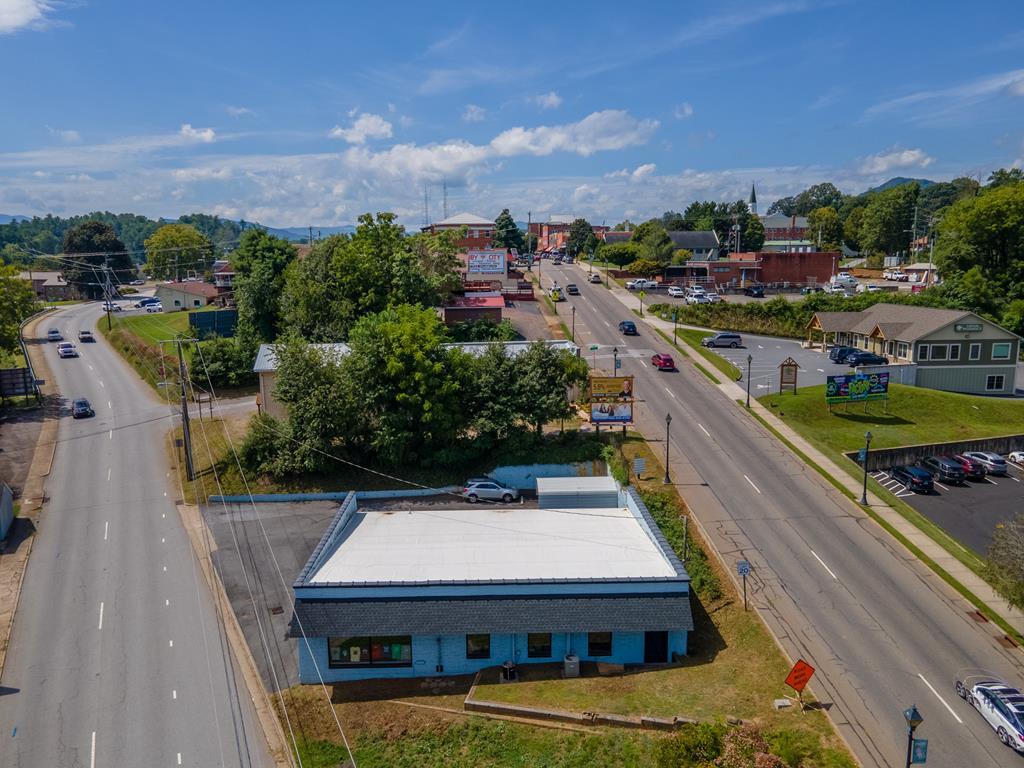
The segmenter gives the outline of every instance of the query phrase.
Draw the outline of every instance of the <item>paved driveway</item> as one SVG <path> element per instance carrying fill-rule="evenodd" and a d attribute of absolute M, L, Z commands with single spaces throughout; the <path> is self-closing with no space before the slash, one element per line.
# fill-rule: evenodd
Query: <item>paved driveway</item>
<path fill-rule="evenodd" d="M 798 373 L 798 386 L 803 387 L 826 383 L 827 374 L 847 371 L 846 367 L 833 364 L 821 351 L 804 349 L 799 341 L 774 337 L 742 334 L 745 346 L 740 348 L 714 348 L 713 351 L 739 367 L 745 378 L 747 371 L 747 355 L 751 356 L 750 374 L 753 394 L 766 394 L 772 391 L 778 391 L 779 381 L 779 365 L 790 356 L 800 365 Z"/>

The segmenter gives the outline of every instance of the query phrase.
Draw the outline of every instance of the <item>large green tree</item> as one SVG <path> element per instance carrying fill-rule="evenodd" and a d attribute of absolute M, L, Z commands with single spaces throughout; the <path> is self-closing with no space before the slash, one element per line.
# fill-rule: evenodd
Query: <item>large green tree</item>
<path fill-rule="evenodd" d="M 843 224 L 838 213 L 834 207 L 824 206 L 815 209 L 808 214 L 808 239 L 816 243 L 819 250 L 830 251 L 839 251 L 843 240 Z"/>
<path fill-rule="evenodd" d="M 594 235 L 592 226 L 586 219 L 577 218 L 570 225 L 567 243 L 568 253 L 579 258 L 584 258 L 595 250 L 598 243 L 597 237 Z"/>
<path fill-rule="evenodd" d="M 686 220 L 683 214 L 673 211 L 667 211 L 662 214 L 660 221 L 663 227 L 668 231 L 681 231 L 691 229 Z"/>
<path fill-rule="evenodd" d="M 211 267 L 213 259 L 213 250 L 211 242 L 195 228 L 186 224 L 166 224 L 155 231 L 145 242 L 146 256 L 147 260 L 145 268 L 147 273 L 158 279 L 180 279 L 191 273 L 201 275 Z"/>
<path fill-rule="evenodd" d="M 251 347 L 260 342 L 273 342 L 277 337 L 281 320 L 280 297 L 285 283 L 284 272 L 297 255 L 295 246 L 260 229 L 250 229 L 243 234 L 239 246 L 231 255 L 231 261 L 236 273 L 234 292 L 239 314 L 237 334 L 242 344 Z"/>
<path fill-rule="evenodd" d="M 513 248 L 519 253 L 526 253 L 524 233 L 519 228 L 510 214 L 509 209 L 504 208 L 495 221 L 495 228 L 491 247 L 508 249 Z"/>
<path fill-rule="evenodd" d="M 640 246 L 636 243 L 632 242 L 627 242 L 623 243 L 602 243 L 598 252 L 598 258 L 602 260 L 613 264 L 619 267 L 623 267 L 639 258 L 641 254 Z"/>
<path fill-rule="evenodd" d="M 794 196 L 780 198 L 773 202 L 767 211 L 768 215 L 779 213 L 788 216 L 808 216 L 811 211 L 823 207 L 832 207 L 838 211 L 842 205 L 845 197 L 835 185 L 829 182 L 825 182 L 814 185 Z"/>
<path fill-rule="evenodd" d="M 523 420 L 533 426 L 536 434 L 540 436 L 544 424 L 572 415 L 572 406 L 569 395 L 571 389 L 580 386 L 586 381 L 588 369 L 585 361 L 565 350 L 557 350 L 542 342 L 535 342 L 516 359 L 516 376 L 512 383 L 517 392 L 517 402 L 521 404 Z"/>
<path fill-rule="evenodd" d="M 916 181 L 888 189 L 874 195 L 864 211 L 859 233 L 860 249 L 870 253 L 891 255 L 908 250 L 910 244 L 914 209 L 920 189 Z"/>
<path fill-rule="evenodd" d="M 76 287 L 82 294 L 90 298 L 98 298 L 104 295 L 104 284 L 106 280 L 105 267 L 109 267 L 111 283 L 115 286 L 130 281 L 134 274 L 134 266 L 124 244 L 117 238 L 111 225 L 100 221 L 85 221 L 65 233 L 62 249 L 66 258 L 63 269 L 65 280 Z"/>
<path fill-rule="evenodd" d="M 992 172 L 988 178 L 987 185 L 990 189 L 1002 186 L 1018 184 L 1024 181 L 1024 169 L 1020 168 L 1012 168 L 1008 169 L 999 169 Z"/>
<path fill-rule="evenodd" d="M 19 277 L 19 268 L 3 265 L 0 269 L 0 352 L 12 352 L 17 349 L 19 340 L 19 324 L 36 309 L 37 303 L 31 284 Z"/>
<path fill-rule="evenodd" d="M 765 230 L 762 221 L 758 216 L 750 215 L 747 219 L 746 225 L 743 231 L 742 244 L 743 251 L 760 251 L 764 245 L 765 237 Z"/>
<path fill-rule="evenodd" d="M 675 250 L 675 246 L 669 235 L 664 229 L 657 227 L 650 230 L 638 243 L 641 259 L 651 261 L 663 267 L 669 263 Z"/>

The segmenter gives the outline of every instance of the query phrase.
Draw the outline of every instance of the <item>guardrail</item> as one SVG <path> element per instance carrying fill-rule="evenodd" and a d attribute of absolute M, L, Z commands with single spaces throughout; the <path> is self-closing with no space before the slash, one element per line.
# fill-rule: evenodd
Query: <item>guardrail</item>
<path fill-rule="evenodd" d="M 53 310 L 52 306 L 48 307 L 44 306 L 42 310 L 31 315 L 20 323 L 19 328 L 19 344 L 33 383 L 32 384 L 33 393 L 38 403 L 40 399 L 39 388 L 31 359 L 28 353 L 27 346 L 24 337 L 24 328 L 30 322 Z"/>

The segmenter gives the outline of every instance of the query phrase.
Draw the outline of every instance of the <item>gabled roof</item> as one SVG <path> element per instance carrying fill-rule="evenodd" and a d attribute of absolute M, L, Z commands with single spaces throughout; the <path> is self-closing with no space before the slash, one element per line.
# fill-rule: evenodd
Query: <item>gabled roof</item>
<path fill-rule="evenodd" d="M 551 214 L 548 219 L 547 224 L 558 225 L 569 225 L 579 217 L 573 215 L 561 214 Z"/>
<path fill-rule="evenodd" d="M 464 212 L 456 214 L 434 224 L 434 226 L 460 226 L 483 227 L 485 226 L 494 227 L 495 222 L 491 220 L 485 219 L 474 214 Z"/>
<path fill-rule="evenodd" d="M 820 312 L 815 314 L 811 324 L 827 332 L 841 331 L 870 335 L 879 328 L 886 339 L 914 342 L 966 317 L 976 318 L 983 323 L 988 322 L 968 311 L 884 303 L 879 303 L 859 312 Z"/>
<path fill-rule="evenodd" d="M 614 243 L 620 243 L 629 242 L 632 236 L 632 231 L 607 231 L 604 235 L 604 242 L 611 244 Z"/>
<path fill-rule="evenodd" d="M 674 231 L 668 232 L 669 236 L 676 248 L 695 249 L 709 249 L 718 248 L 720 244 L 717 234 L 713 229 L 709 231 Z"/>
<path fill-rule="evenodd" d="M 761 217 L 764 228 L 806 228 L 809 224 L 806 216 L 796 216 L 792 217 L 779 213 L 768 215 Z"/>
<path fill-rule="evenodd" d="M 158 285 L 156 290 L 165 289 L 169 289 L 178 291 L 211 299 L 216 298 L 220 292 L 217 287 L 209 283 L 198 281 L 185 282 L 183 281 Z"/>

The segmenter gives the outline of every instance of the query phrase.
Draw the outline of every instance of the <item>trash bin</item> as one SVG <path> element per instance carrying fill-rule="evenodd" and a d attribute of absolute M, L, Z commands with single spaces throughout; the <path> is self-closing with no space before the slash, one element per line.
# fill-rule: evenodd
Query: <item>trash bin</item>
<path fill-rule="evenodd" d="M 563 676 L 566 678 L 575 678 L 579 677 L 579 659 L 577 655 L 573 654 L 569 654 L 564 657 L 564 667 Z"/>
<path fill-rule="evenodd" d="M 502 664 L 501 671 L 501 678 L 502 682 L 512 682 L 517 680 L 517 665 L 511 661 L 507 661 Z"/>

